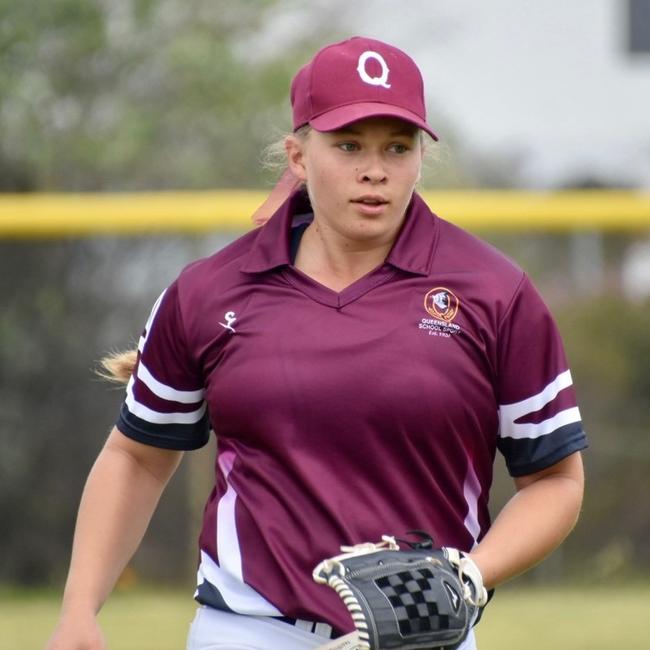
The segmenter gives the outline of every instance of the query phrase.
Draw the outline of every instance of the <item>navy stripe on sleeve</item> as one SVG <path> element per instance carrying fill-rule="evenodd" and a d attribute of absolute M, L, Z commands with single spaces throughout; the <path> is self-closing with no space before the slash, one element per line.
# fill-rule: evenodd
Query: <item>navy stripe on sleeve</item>
<path fill-rule="evenodd" d="M 209 440 L 210 425 L 207 411 L 199 421 L 193 424 L 152 424 L 136 416 L 129 411 L 127 406 L 123 403 L 116 426 L 126 436 L 144 444 L 167 449 L 188 451 L 203 447 Z"/>
<path fill-rule="evenodd" d="M 549 467 L 575 452 L 588 447 L 586 436 L 580 421 L 563 426 L 548 434 L 535 438 L 498 438 L 498 448 L 505 457 L 508 470 L 512 477 L 524 476 L 540 471 Z"/>

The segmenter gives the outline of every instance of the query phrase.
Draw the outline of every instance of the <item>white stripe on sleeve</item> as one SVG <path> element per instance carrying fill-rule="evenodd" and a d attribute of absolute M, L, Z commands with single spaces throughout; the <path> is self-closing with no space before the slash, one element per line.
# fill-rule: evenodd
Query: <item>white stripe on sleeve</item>
<path fill-rule="evenodd" d="M 138 345 L 138 351 L 142 353 L 148 336 L 152 325 L 167 289 L 165 289 L 160 295 L 156 301 L 153 306 L 150 314 L 146 322 L 143 335 L 140 337 Z"/>
<path fill-rule="evenodd" d="M 509 421 L 501 422 L 500 436 L 521 439 L 525 438 L 532 439 L 540 437 L 551 433 L 562 426 L 582 421 L 578 407 L 573 407 L 559 412 L 554 416 L 538 423 L 523 423 L 519 424 Z"/>
<path fill-rule="evenodd" d="M 560 374 L 541 391 L 537 394 L 518 402 L 500 405 L 499 410 L 500 436 L 518 439 L 529 438 L 533 439 L 551 433 L 560 427 L 580 421 L 580 413 L 577 407 L 565 409 L 539 423 L 515 423 L 516 420 L 539 411 L 555 399 L 562 390 L 572 385 L 572 377 L 569 369 Z"/>
<path fill-rule="evenodd" d="M 132 377 L 127 387 L 127 395 L 125 401 L 127 407 L 132 414 L 148 422 L 155 424 L 194 424 L 200 421 L 203 417 L 206 411 L 206 404 L 204 401 L 198 409 L 191 412 L 180 412 L 162 413 L 154 410 L 144 405 L 137 401 L 134 395 L 133 390 L 134 379 Z"/>
<path fill-rule="evenodd" d="M 202 401 L 204 396 L 204 390 L 202 389 L 192 391 L 186 390 L 177 390 L 157 380 L 143 363 L 141 359 L 137 369 L 137 376 L 155 395 L 164 400 L 173 401 L 185 404 L 190 404 Z"/>
<path fill-rule="evenodd" d="M 512 422 L 524 416 L 538 411 L 551 401 L 558 395 L 560 391 L 572 385 L 572 377 L 569 369 L 560 374 L 539 393 L 531 397 L 516 403 L 500 405 L 499 409 L 500 413 L 500 418 L 504 421 L 508 421 Z"/>

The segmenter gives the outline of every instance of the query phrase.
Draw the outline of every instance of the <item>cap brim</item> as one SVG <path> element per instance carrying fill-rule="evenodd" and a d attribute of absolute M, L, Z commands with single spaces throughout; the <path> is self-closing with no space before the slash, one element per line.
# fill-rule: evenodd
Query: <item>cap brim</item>
<path fill-rule="evenodd" d="M 438 137 L 424 120 L 414 113 L 404 108 L 377 102 L 365 102 L 346 105 L 331 110 L 310 120 L 310 124 L 315 130 L 327 132 L 340 129 L 354 122 L 371 117 L 393 117 L 407 121 L 428 133 L 437 142 Z"/>

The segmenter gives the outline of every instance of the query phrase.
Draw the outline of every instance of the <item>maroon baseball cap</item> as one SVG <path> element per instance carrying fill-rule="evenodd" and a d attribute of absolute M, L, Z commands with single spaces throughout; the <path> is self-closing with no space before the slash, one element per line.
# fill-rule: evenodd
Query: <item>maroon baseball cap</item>
<path fill-rule="evenodd" d="M 377 40 L 360 37 L 353 38 L 326 46 L 317 53 L 310 62 L 300 69 L 292 81 L 291 94 L 294 131 L 307 124 L 319 131 L 333 131 L 363 118 L 383 116 L 399 118 L 411 123 L 427 132 L 435 140 L 439 139 L 426 121 L 426 114 L 422 76 L 415 62 L 400 49 Z"/>

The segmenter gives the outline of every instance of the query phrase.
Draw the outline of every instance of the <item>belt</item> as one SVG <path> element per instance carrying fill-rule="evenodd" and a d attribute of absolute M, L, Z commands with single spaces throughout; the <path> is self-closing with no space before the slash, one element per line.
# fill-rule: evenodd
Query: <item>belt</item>
<path fill-rule="evenodd" d="M 275 619 L 294 626 L 299 629 L 329 639 L 336 639 L 343 635 L 334 630 L 328 623 L 317 622 L 289 617 L 274 617 Z"/>

